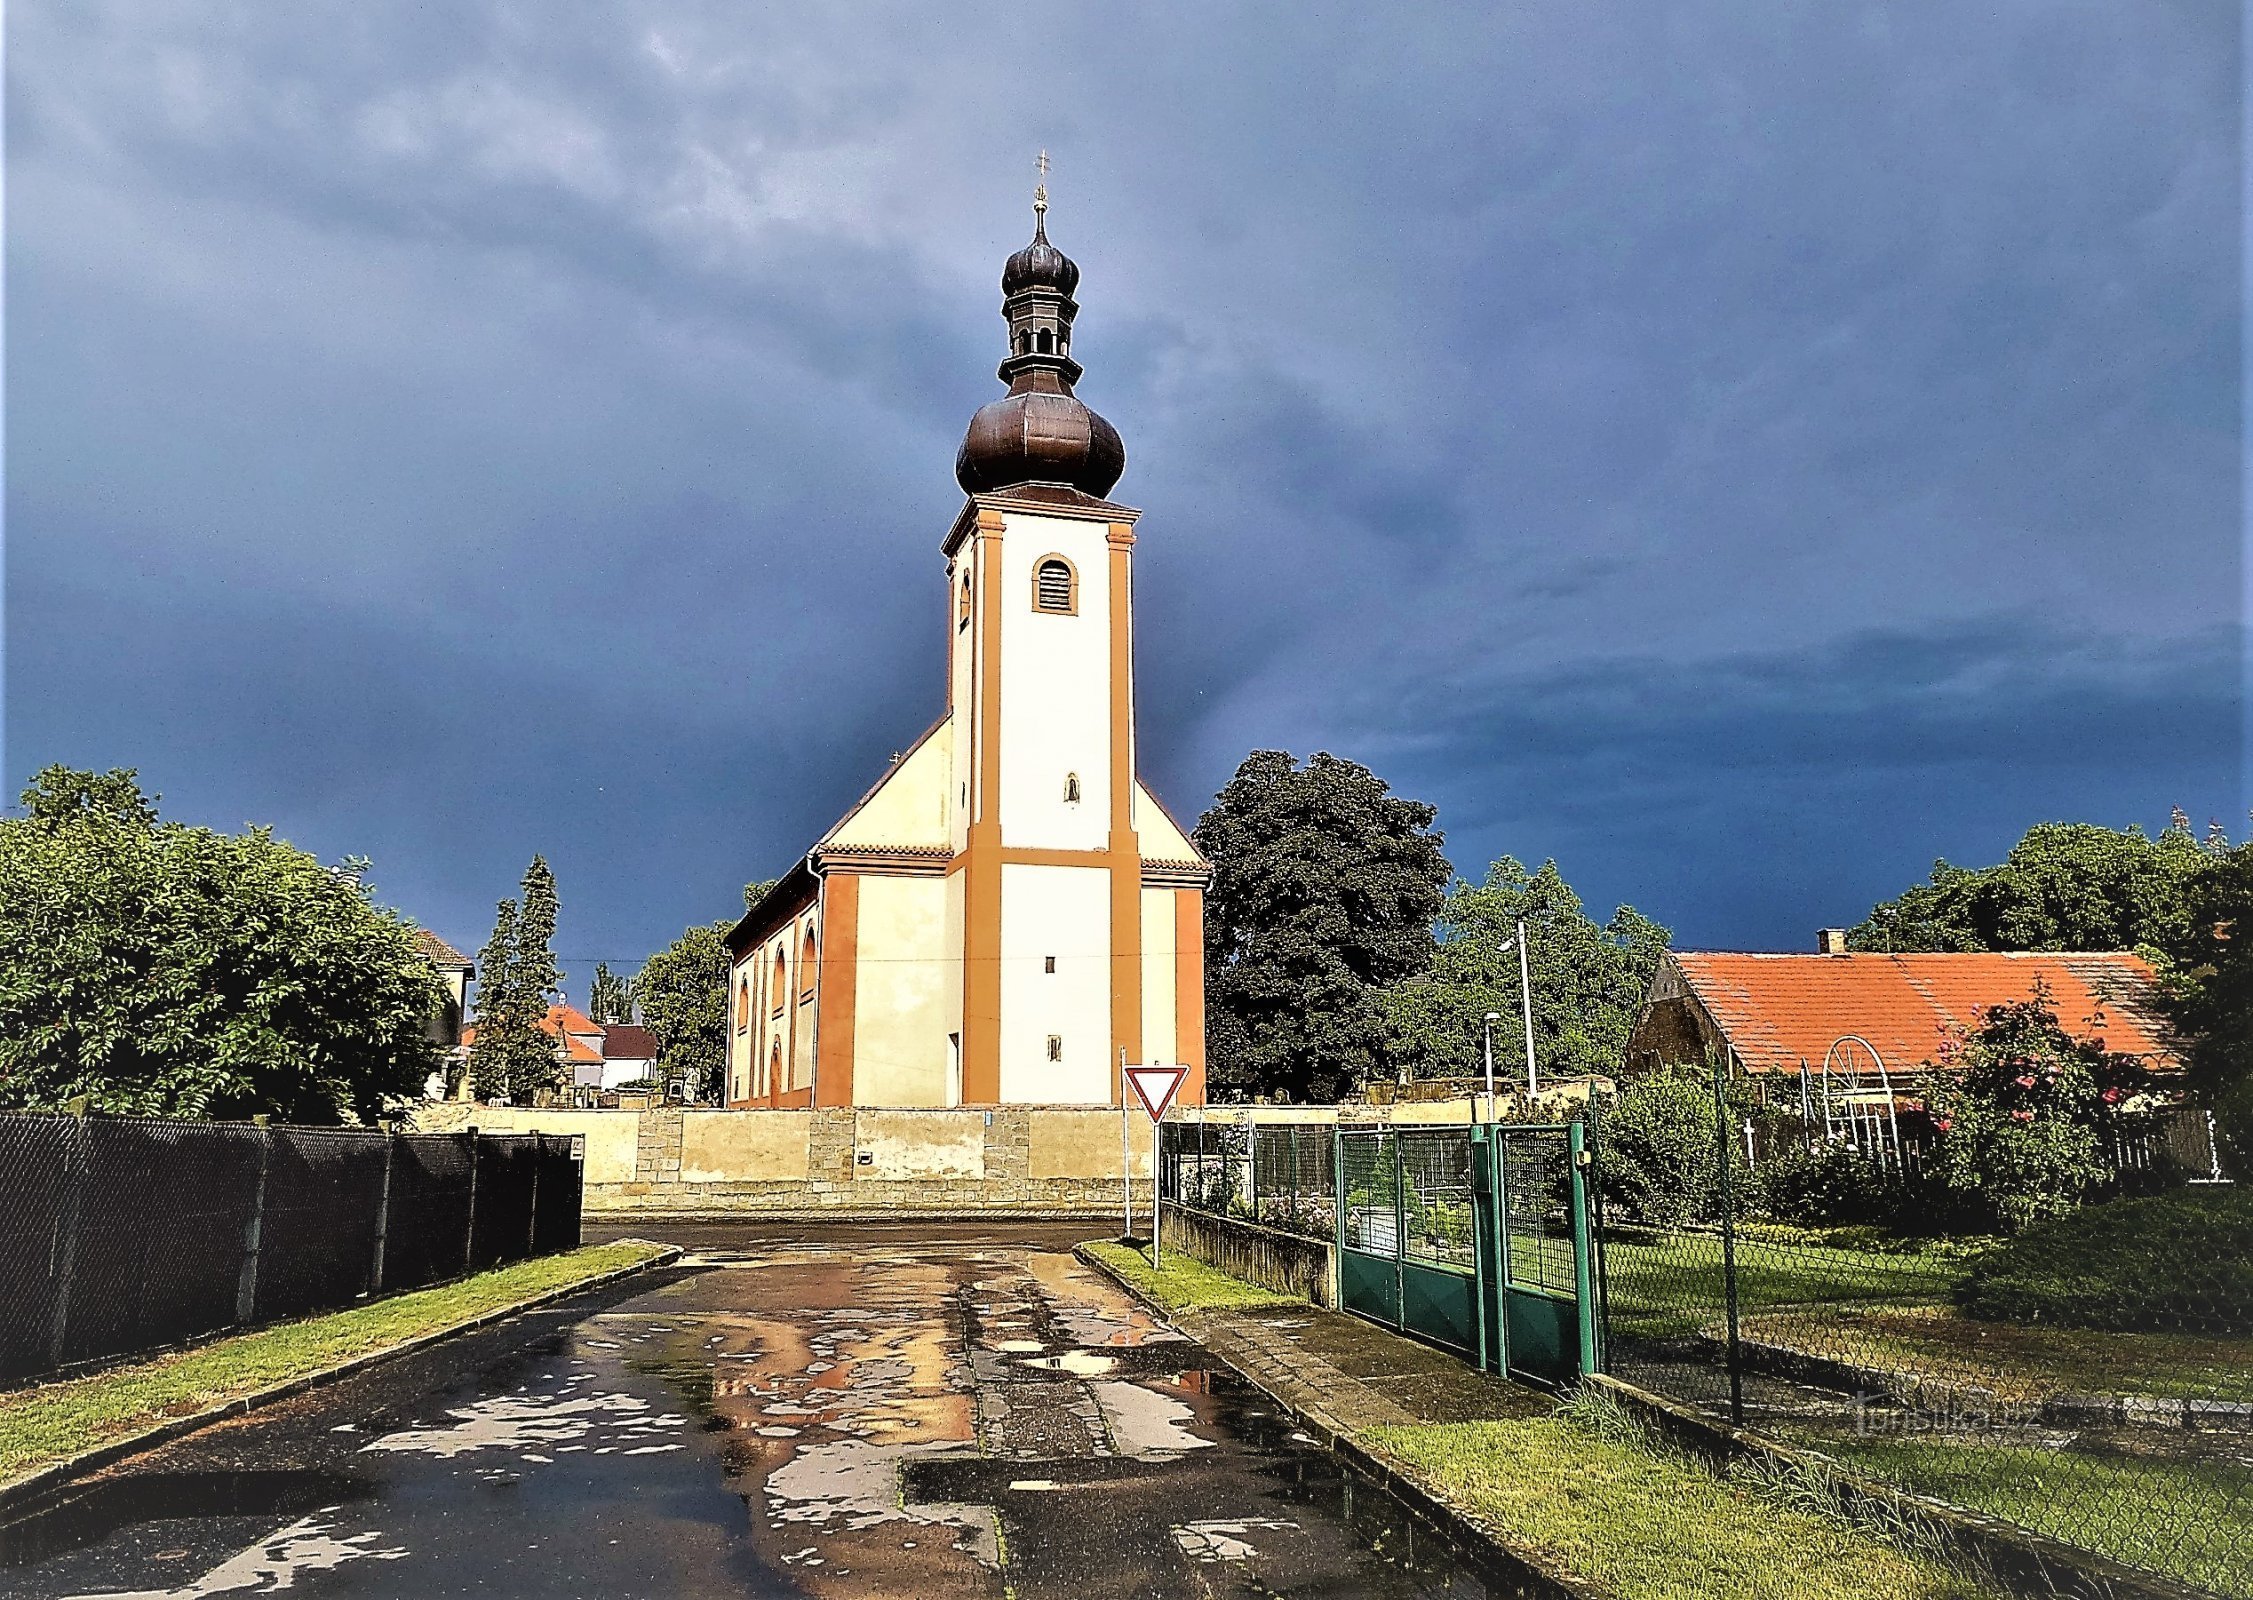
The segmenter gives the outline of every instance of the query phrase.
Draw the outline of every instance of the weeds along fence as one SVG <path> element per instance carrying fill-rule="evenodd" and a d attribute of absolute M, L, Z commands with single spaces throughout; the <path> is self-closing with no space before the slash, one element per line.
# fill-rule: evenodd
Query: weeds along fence
<path fill-rule="evenodd" d="M 0 1113 L 0 1384 L 434 1283 L 496 1264 L 577 1247 L 580 1236 L 583 1162 L 575 1135 L 392 1135 L 370 1131 Z"/>
<path fill-rule="evenodd" d="M 1885 1225 L 1809 1227 L 1770 1220 L 1765 1170 L 1748 1170 L 1743 1125 L 1724 1106 L 1717 1084 L 1708 1139 L 1637 1151 L 1622 1118 L 1598 1116 L 1598 1251 L 1609 1371 L 1625 1381 L 1828 1457 L 1846 1469 L 2211 1593 L 2253 1597 L 2253 1192 L 2211 1174 L 2253 1169 L 2232 1152 L 2179 1166 L 2174 1186 L 2091 1204 L 2009 1240 L 1944 1232 L 1948 1197 L 1907 1171 Z"/>

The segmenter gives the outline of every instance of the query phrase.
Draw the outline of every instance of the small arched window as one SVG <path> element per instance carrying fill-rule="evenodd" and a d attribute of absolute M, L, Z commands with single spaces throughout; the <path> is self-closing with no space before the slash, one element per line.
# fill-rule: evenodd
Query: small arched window
<path fill-rule="evenodd" d="M 1076 575 L 1070 563 L 1060 556 L 1043 557 L 1036 565 L 1034 576 L 1034 609 L 1042 612 L 1067 615 L 1076 613 Z"/>
<path fill-rule="evenodd" d="M 963 575 L 958 598 L 958 628 L 966 628 L 971 620 L 972 604 L 972 589 L 970 575 L 965 571 Z"/>
<path fill-rule="evenodd" d="M 1037 346 L 1040 353 L 1052 353 L 1052 334 L 1050 330 L 1040 329 L 1037 335 Z"/>
<path fill-rule="evenodd" d="M 814 991 L 818 966 L 818 948 L 813 930 L 810 926 L 806 931 L 803 943 L 800 976 L 802 998 L 810 998 Z"/>
<path fill-rule="evenodd" d="M 748 975 L 740 976 L 738 985 L 735 1021 L 735 1028 L 739 1033 L 747 1027 L 751 1008 Z"/>
<path fill-rule="evenodd" d="M 767 1089 L 770 1094 L 781 1088 L 782 1062 L 780 1044 L 779 1040 L 772 1045 L 767 1077 Z"/>
<path fill-rule="evenodd" d="M 1082 798 L 1081 782 L 1077 773 L 1069 773 L 1065 779 L 1063 801 L 1068 804 L 1079 804 Z"/>

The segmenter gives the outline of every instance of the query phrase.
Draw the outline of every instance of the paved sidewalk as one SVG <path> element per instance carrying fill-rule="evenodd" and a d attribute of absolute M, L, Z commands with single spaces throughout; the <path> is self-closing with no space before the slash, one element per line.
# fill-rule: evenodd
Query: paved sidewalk
<path fill-rule="evenodd" d="M 1344 1314 L 1308 1305 L 1250 1310 L 1189 1309 L 1167 1312 L 1170 1321 L 1297 1413 L 1337 1437 L 1384 1425 L 1505 1419 L 1545 1414 L 1555 1404 L 1548 1396 L 1470 1367 L 1459 1357 Z"/>

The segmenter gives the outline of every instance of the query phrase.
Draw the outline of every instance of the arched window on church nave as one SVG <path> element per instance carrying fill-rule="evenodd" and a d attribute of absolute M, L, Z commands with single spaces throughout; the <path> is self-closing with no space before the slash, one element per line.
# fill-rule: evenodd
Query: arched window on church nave
<path fill-rule="evenodd" d="M 751 1000 L 748 973 L 739 976 L 735 1013 L 735 1030 L 742 1033 L 747 1027 L 751 1012 Z"/>
<path fill-rule="evenodd" d="M 818 968 L 818 950 L 814 929 L 810 925 L 806 930 L 803 941 L 800 971 L 801 1000 L 810 999 L 814 993 Z"/>
<path fill-rule="evenodd" d="M 1042 558 L 1036 565 L 1034 573 L 1034 609 L 1041 612 L 1067 615 L 1076 614 L 1076 574 L 1070 562 L 1057 554 Z"/>
<path fill-rule="evenodd" d="M 780 1040 L 776 1040 L 772 1047 L 768 1068 L 766 1089 L 770 1094 L 782 1088 L 782 1056 Z"/>
<path fill-rule="evenodd" d="M 783 948 L 777 947 L 773 967 L 773 979 L 770 994 L 772 1014 L 779 1017 L 783 1013 L 788 992 L 788 976 L 786 955 Z"/>

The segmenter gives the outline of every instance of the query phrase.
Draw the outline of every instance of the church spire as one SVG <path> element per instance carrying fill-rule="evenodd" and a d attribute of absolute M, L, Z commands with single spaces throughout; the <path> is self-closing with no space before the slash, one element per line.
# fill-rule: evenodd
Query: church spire
<path fill-rule="evenodd" d="M 1100 497 L 1106 495 L 1124 469 L 1124 449 L 1115 428 L 1074 397 L 1074 387 L 1084 370 L 1069 356 L 1081 269 L 1045 235 L 1048 160 L 1043 150 L 1034 197 L 1035 231 L 1032 241 L 1009 257 L 1002 272 L 1003 314 L 1009 329 L 1009 352 L 996 371 L 1010 392 L 976 413 L 957 459 L 957 478 L 966 492 L 976 493 L 1024 482 L 1058 483 Z"/>

